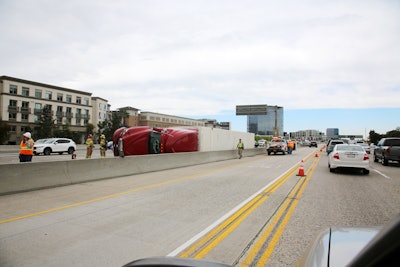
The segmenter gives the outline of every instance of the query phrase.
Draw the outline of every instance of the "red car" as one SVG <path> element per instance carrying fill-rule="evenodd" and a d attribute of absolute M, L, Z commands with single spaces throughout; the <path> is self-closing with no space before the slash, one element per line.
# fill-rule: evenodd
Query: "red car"
<path fill-rule="evenodd" d="M 140 155 L 164 153 L 189 152 L 198 151 L 198 130 L 195 128 L 151 128 L 147 126 L 137 126 L 128 128 L 124 127 L 117 130 L 113 133 L 114 152 L 114 156 Z"/>

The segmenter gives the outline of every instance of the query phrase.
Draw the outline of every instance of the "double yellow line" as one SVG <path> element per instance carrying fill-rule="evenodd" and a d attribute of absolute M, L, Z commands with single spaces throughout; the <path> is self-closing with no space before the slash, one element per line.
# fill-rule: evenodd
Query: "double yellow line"
<path fill-rule="evenodd" d="M 305 188 L 308 183 L 313 172 L 319 161 L 319 157 L 315 159 L 306 173 L 306 176 L 300 179 L 296 185 L 291 191 L 280 207 L 271 223 L 263 232 L 248 254 L 244 261 L 239 266 L 266 266 L 266 265 L 284 230 L 294 210 L 298 203 L 299 199 L 303 193 Z"/>
<path fill-rule="evenodd" d="M 202 259 L 213 249 L 235 230 L 240 224 L 244 220 L 273 193 L 285 183 L 288 179 L 294 175 L 299 166 L 297 164 L 281 177 L 257 195 L 237 211 L 197 241 L 178 254 L 179 257 L 188 258 Z M 280 227 L 272 239 L 271 245 L 262 253 L 261 260 L 256 263 L 261 265 L 266 263 L 273 250 L 274 247 L 287 223 L 288 220 L 296 205 L 299 198 L 308 182 L 309 178 L 301 178 L 277 212 L 272 224 L 266 229 L 260 238 L 248 253 L 245 260 L 240 266 L 249 266 L 254 264 L 255 259 L 261 257 L 259 256 L 265 245 L 266 241 L 274 229 L 278 226 Z M 314 161 L 307 175 L 310 175 L 318 162 Z M 306 160 L 307 160 L 313 155 L 309 155 Z M 283 222 L 281 219 L 284 214 Z"/>

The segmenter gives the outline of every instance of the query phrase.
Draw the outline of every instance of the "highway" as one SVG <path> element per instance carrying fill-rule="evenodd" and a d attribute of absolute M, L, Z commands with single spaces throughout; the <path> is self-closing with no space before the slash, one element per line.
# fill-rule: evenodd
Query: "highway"
<path fill-rule="evenodd" d="M 290 155 L 262 155 L 143 174 L 8 195 L 0 196 L 0 266 L 121 266 L 136 259 L 154 256 L 188 257 L 220 262 L 235 266 L 293 266 L 316 235 L 329 226 L 381 226 L 387 223 L 400 212 L 400 166 L 395 164 L 385 166 L 371 161 L 371 171 L 369 175 L 353 172 L 329 173 L 326 153 L 314 148 L 300 147 Z M 300 163 L 304 168 L 305 176 L 298 176 Z M 4 156 L 9 153 L 1 153 L 2 161 Z M 47 156 L 54 159 L 59 155 Z"/>

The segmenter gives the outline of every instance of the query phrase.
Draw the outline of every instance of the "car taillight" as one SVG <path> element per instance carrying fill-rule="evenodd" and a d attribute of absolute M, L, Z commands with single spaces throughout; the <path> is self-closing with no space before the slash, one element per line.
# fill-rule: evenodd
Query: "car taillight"
<path fill-rule="evenodd" d="M 338 159 L 339 159 L 339 153 L 335 153 L 333 157 L 333 158 Z"/>
<path fill-rule="evenodd" d="M 390 147 L 388 147 L 385 152 L 387 153 L 385 154 L 390 154 Z"/>
<path fill-rule="evenodd" d="M 364 157 L 363 160 L 369 160 L 369 157 L 367 153 L 364 153 Z"/>

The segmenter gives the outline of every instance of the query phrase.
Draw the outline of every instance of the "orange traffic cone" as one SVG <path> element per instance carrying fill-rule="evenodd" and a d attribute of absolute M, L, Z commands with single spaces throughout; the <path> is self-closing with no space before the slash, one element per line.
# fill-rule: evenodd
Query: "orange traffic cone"
<path fill-rule="evenodd" d="M 297 176 L 305 176 L 304 169 L 302 165 L 300 165 Z"/>

